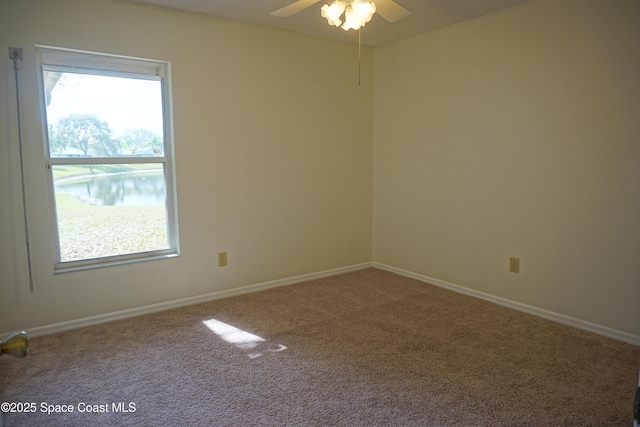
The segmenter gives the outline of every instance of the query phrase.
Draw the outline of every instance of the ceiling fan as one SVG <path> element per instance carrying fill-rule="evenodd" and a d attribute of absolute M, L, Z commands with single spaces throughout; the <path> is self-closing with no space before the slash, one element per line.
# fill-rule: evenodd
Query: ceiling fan
<path fill-rule="evenodd" d="M 349 29 L 358 29 L 371 19 L 374 12 L 376 12 L 386 20 L 393 23 L 411 14 L 412 13 L 392 0 L 335 0 L 330 4 L 325 4 L 322 8 L 322 16 L 326 18 L 330 25 L 339 26 L 342 24 L 340 17 L 345 17 L 345 23 L 341 26 L 345 31 Z M 272 16 L 287 18 L 323 0 L 298 0 L 271 13 Z"/>

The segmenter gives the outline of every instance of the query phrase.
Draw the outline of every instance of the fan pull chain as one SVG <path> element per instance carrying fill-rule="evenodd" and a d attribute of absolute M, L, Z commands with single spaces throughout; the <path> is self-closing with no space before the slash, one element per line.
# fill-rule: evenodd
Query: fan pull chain
<path fill-rule="evenodd" d="M 358 84 L 360 87 L 361 83 L 361 29 L 358 29 Z"/>

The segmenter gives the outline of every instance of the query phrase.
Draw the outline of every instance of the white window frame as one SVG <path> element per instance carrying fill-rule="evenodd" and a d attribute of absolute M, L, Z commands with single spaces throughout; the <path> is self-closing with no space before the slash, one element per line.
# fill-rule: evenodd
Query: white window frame
<path fill-rule="evenodd" d="M 173 257 L 180 254 L 176 189 L 171 91 L 170 66 L 169 62 L 61 48 L 36 45 L 41 102 L 45 154 L 50 204 L 52 208 L 52 222 L 54 230 L 54 272 L 58 273 Z M 53 166 L 58 165 L 119 164 L 139 164 L 142 163 L 162 163 L 164 170 L 166 197 L 167 239 L 169 248 L 151 251 L 71 261 L 62 261 L 61 256 L 53 174 Z M 84 157 L 76 158 L 52 157 L 50 152 L 47 120 L 44 69 L 49 70 L 152 80 L 161 81 L 162 100 L 164 156 L 156 157 Z"/>

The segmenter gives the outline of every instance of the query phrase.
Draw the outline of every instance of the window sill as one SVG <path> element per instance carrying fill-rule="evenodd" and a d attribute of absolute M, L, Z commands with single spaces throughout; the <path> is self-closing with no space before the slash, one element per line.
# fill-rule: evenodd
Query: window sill
<path fill-rule="evenodd" d="M 54 266 L 54 273 L 58 274 L 74 272 L 121 265 L 166 259 L 178 257 L 180 254 L 176 251 L 171 251 L 166 253 L 142 254 L 133 254 L 126 257 L 117 257 L 117 259 L 108 260 L 104 258 L 78 261 L 72 261 L 63 263 L 59 263 Z"/>

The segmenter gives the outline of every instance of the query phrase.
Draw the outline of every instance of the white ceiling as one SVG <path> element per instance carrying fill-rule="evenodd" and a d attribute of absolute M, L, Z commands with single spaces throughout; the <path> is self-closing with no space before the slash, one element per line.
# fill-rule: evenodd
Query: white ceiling
<path fill-rule="evenodd" d="M 351 30 L 347 32 L 339 28 L 330 26 L 320 14 L 320 7 L 332 0 L 323 0 L 289 18 L 280 18 L 269 15 L 271 12 L 291 3 L 295 0 L 129 0 L 133 1 L 217 16 L 223 18 L 253 23 L 320 37 L 353 42 L 359 41 L 357 31 Z M 393 41 L 467 20 L 514 6 L 531 0 L 394 0 L 399 4 L 412 12 L 408 17 L 391 24 L 377 14 L 361 31 L 362 44 L 374 46 Z"/>

